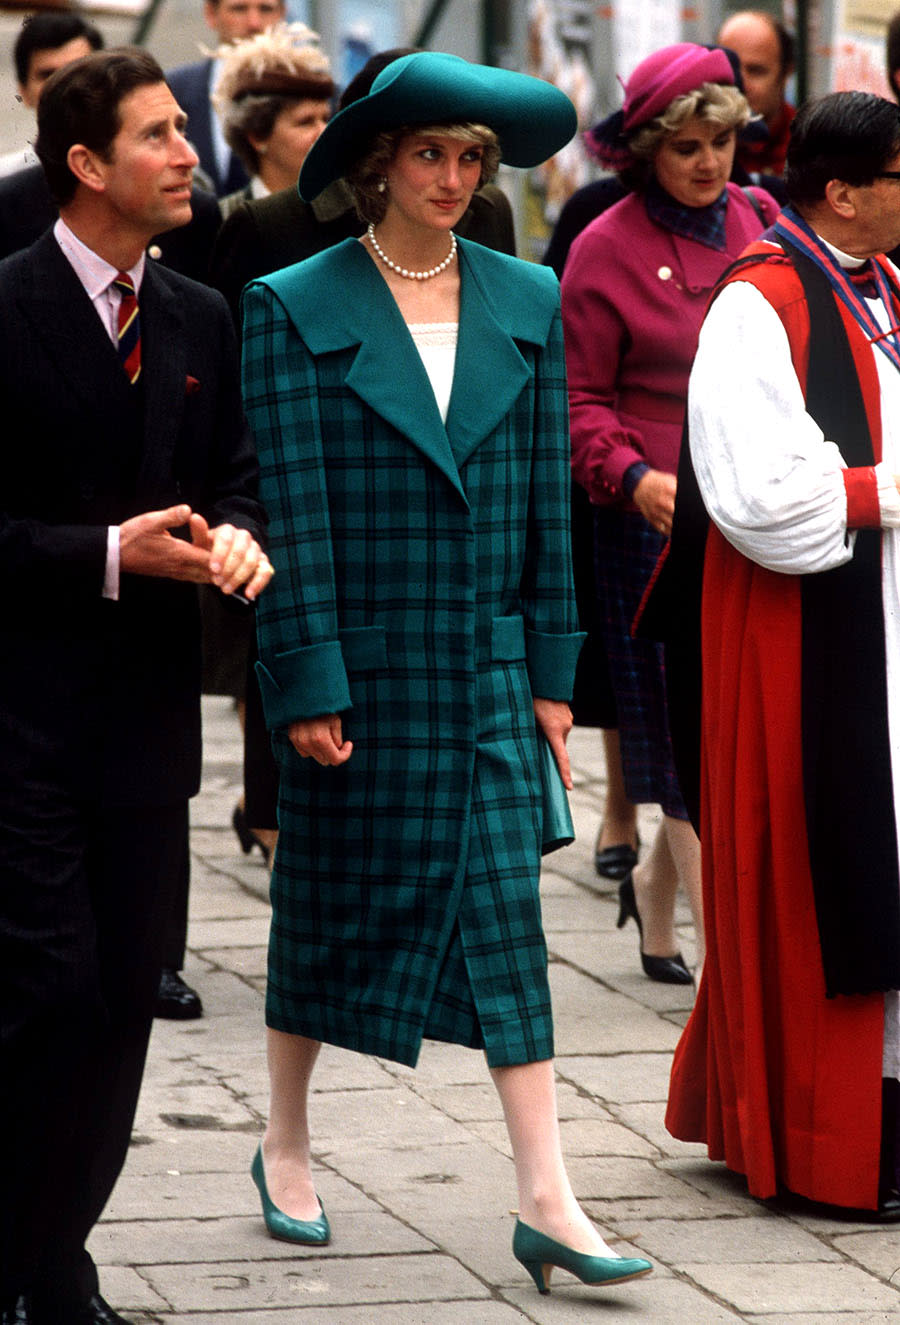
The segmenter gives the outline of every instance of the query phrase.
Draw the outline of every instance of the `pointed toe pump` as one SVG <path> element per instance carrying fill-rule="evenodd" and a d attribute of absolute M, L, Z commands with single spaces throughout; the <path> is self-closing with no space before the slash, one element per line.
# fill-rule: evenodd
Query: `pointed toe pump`
<path fill-rule="evenodd" d="M 658 982 L 677 984 L 693 984 L 693 977 L 679 951 L 670 957 L 657 956 L 645 954 L 642 947 L 642 923 L 637 907 L 632 876 L 631 872 L 621 883 L 618 890 L 620 907 L 616 928 L 622 929 L 629 918 L 634 919 L 638 928 L 641 945 L 640 955 L 643 970 L 650 979 Z"/>
<path fill-rule="evenodd" d="M 585 1285 L 617 1284 L 649 1274 L 653 1269 L 652 1263 L 642 1258 L 600 1257 L 579 1253 L 517 1219 L 513 1240 L 513 1255 L 531 1275 L 540 1294 L 548 1294 L 550 1290 L 550 1275 L 554 1267 L 565 1269 Z"/>
<path fill-rule="evenodd" d="M 271 1237 L 279 1240 L 303 1245 L 326 1246 L 331 1240 L 331 1228 L 320 1199 L 320 1215 L 315 1219 L 307 1221 L 292 1218 L 275 1206 L 268 1194 L 261 1146 L 259 1146 L 251 1164 L 251 1175 L 260 1195 L 265 1225 Z"/>

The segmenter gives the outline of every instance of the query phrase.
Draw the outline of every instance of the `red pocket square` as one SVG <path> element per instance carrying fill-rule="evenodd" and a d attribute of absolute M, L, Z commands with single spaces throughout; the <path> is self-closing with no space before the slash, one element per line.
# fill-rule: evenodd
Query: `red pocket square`
<path fill-rule="evenodd" d="M 185 385 L 185 394 L 190 395 L 197 394 L 200 390 L 200 381 L 191 375 L 187 375 Z"/>

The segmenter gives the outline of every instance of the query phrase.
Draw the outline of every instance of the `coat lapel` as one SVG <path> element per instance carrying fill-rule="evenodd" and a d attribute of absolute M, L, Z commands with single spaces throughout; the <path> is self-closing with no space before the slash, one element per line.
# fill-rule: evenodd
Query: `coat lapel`
<path fill-rule="evenodd" d="M 23 270 L 21 309 L 24 317 L 32 323 L 57 372 L 92 414 L 100 407 L 115 408 L 111 396 L 120 385 L 124 393 L 129 389 L 114 347 L 81 283 L 50 231 L 33 245 L 33 258 Z"/>
<path fill-rule="evenodd" d="M 426 373 L 407 327 L 385 283 L 359 241 L 350 238 L 329 251 L 267 279 L 309 349 L 316 355 L 358 345 L 358 350 L 345 379 L 347 387 L 405 437 L 437 466 L 465 500 L 457 464 Z"/>
<path fill-rule="evenodd" d="M 408 330 L 387 287 L 367 253 L 355 239 L 346 242 L 305 262 L 266 278 L 313 355 L 358 345 L 358 351 L 345 379 L 347 386 L 438 466 L 464 498 L 459 467 L 506 416 L 534 372 L 516 342 L 545 344 L 557 302 L 535 298 L 531 283 L 509 279 L 511 259 L 464 240 L 459 240 L 461 287 L 459 338 L 446 428 L 442 422 L 428 377 Z"/>
<path fill-rule="evenodd" d="M 459 241 L 461 284 L 459 333 L 453 384 L 445 429 L 460 467 L 483 439 L 490 435 L 510 410 L 532 373 L 513 336 L 513 325 L 530 340 L 528 310 L 514 307 L 508 285 L 499 291 L 505 306 L 498 309 L 491 286 L 484 278 L 478 246 Z"/>
<path fill-rule="evenodd" d="M 182 317 L 177 298 L 164 282 L 153 264 L 148 260 L 139 294 L 142 346 L 142 378 L 144 394 L 144 434 L 138 489 L 142 496 L 152 502 L 154 494 L 169 491 L 171 474 L 178 471 L 172 459 L 183 413 L 187 378 L 186 348 Z"/>

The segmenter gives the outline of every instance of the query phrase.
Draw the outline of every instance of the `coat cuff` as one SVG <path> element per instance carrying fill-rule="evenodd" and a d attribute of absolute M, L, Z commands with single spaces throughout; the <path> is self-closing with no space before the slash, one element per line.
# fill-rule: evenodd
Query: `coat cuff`
<path fill-rule="evenodd" d="M 279 654 L 268 665 L 257 661 L 256 666 L 267 727 L 271 730 L 283 728 L 298 720 L 341 712 L 351 707 L 348 679 L 340 642 L 335 640 L 312 645 Z"/>
<path fill-rule="evenodd" d="M 594 490 L 589 494 L 593 503 L 605 505 L 621 503 L 631 500 L 624 487 L 625 475 L 633 465 L 646 464 L 646 457 L 625 445 L 616 449 L 606 457 L 602 468 L 602 472 L 595 480 Z"/>
<path fill-rule="evenodd" d="M 847 505 L 847 529 L 876 528 L 881 527 L 881 514 L 876 473 L 874 466 L 843 469 L 842 473 L 844 481 Z"/>
<path fill-rule="evenodd" d="M 526 650 L 526 662 L 533 696 L 567 703 L 572 698 L 576 665 L 586 635 L 582 632 L 560 635 L 526 630 L 525 636 Z"/>

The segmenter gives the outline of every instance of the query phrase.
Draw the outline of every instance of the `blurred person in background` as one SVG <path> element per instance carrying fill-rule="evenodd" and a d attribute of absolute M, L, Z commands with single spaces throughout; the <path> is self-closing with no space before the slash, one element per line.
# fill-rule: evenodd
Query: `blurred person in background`
<path fill-rule="evenodd" d="M 334 90 L 328 59 L 318 48 L 318 36 L 303 24 L 281 25 L 219 51 L 223 71 L 213 102 L 222 122 L 227 142 L 248 173 L 250 182 L 240 190 L 220 199 L 220 211 L 225 219 L 240 201 L 264 197 L 295 185 L 305 156 L 330 119 Z"/>
<path fill-rule="evenodd" d="M 35 112 L 45 82 L 58 69 L 75 60 L 103 47 L 103 39 L 98 29 L 78 14 L 62 12 L 49 12 L 25 16 L 13 52 L 19 101 Z M 37 157 L 30 144 L 0 156 L 0 177 L 37 163 Z"/>
<path fill-rule="evenodd" d="M 226 141 L 222 124 L 215 110 L 212 100 L 222 73 L 222 65 L 218 57 L 209 56 L 203 60 L 181 65 L 167 72 L 167 81 L 180 105 L 188 117 L 188 136 L 198 155 L 201 169 L 218 196 L 227 195 L 248 184 L 248 175 Z M 286 17 L 284 0 L 204 0 L 204 17 L 207 25 L 216 35 L 220 45 L 240 41 L 260 33 Z"/>
<path fill-rule="evenodd" d="M 794 39 L 783 23 L 772 15 L 761 11 L 741 11 L 731 15 L 721 26 L 717 39 L 719 44 L 735 52 L 739 60 L 744 93 L 752 111 L 761 117 L 767 131 L 764 137 L 743 139 L 738 142 L 736 156 L 738 162 L 754 181 L 766 187 L 766 181 L 758 176 L 783 176 L 790 126 L 796 111 L 786 99 L 786 83 L 794 71 Z"/>

